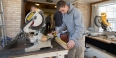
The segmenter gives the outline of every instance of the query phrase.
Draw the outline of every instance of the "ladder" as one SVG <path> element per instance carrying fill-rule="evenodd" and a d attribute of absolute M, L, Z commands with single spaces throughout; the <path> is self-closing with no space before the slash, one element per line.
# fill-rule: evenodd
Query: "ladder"
<path fill-rule="evenodd" d="M 7 45 L 6 32 L 6 27 L 4 21 L 5 23 L 4 19 L 4 15 L 3 4 L 3 0 L 0 0 L 0 50 L 2 50 L 3 49 L 5 45 Z"/>

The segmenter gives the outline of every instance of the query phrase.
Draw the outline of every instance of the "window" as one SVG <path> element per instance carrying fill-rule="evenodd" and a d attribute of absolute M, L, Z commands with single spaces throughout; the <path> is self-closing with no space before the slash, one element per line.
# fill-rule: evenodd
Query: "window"
<path fill-rule="evenodd" d="M 111 25 L 110 28 L 111 26 L 112 31 L 116 31 L 116 3 L 109 3 L 111 4 L 107 4 L 101 5 L 99 7 L 99 14 L 100 16 L 102 12 L 106 12 L 108 21 Z M 100 30 L 98 31 L 103 32 L 103 29 L 101 28 L 98 29 Z"/>

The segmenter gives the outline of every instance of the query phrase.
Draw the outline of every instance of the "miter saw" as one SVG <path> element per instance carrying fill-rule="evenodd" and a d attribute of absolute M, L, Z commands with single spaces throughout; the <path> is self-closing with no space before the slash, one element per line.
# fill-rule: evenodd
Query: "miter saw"
<path fill-rule="evenodd" d="M 95 25 L 100 28 L 101 26 L 103 30 L 104 30 L 102 34 L 100 35 L 105 35 L 108 39 L 111 38 L 115 38 L 116 36 L 116 32 L 114 30 L 113 32 L 110 26 L 110 23 L 108 21 L 106 17 L 107 17 L 106 13 L 101 13 L 101 16 L 96 16 L 94 20 Z"/>
<path fill-rule="evenodd" d="M 17 45 L 18 39 L 27 40 L 28 40 L 35 45 L 32 46 L 27 48 L 25 48 L 25 52 L 29 52 L 39 50 L 42 48 L 47 47 L 51 47 L 52 49 L 51 40 L 52 40 L 54 36 L 51 34 L 47 34 L 45 37 L 45 31 L 46 27 L 45 29 L 46 24 L 45 26 L 45 20 L 43 12 L 39 9 L 35 10 L 37 11 L 32 12 L 32 11 L 28 13 L 25 19 L 25 23 L 26 23 L 22 29 L 20 33 L 17 34 L 8 44 L 3 47 L 3 49 L 8 49 L 13 47 Z"/>
<path fill-rule="evenodd" d="M 26 24 L 23 29 L 23 32 L 29 34 L 29 39 L 31 43 L 34 43 L 34 45 L 30 47 L 26 48 L 25 49 L 26 52 L 34 51 L 39 50 L 41 49 L 39 48 L 50 47 L 52 48 L 51 41 L 52 37 L 53 38 L 52 34 L 48 34 L 46 37 L 44 34 L 46 24 L 45 26 L 45 20 L 43 12 L 39 9 L 35 12 L 29 12 L 26 17 L 25 19 L 26 23 Z"/>

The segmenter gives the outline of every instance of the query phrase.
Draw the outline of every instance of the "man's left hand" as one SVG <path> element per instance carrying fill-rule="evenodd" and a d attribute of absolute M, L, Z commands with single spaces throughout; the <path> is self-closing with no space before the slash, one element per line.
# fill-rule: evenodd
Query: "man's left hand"
<path fill-rule="evenodd" d="M 71 40 L 67 43 L 68 45 L 69 50 L 70 49 L 74 47 L 75 46 L 75 42 L 72 40 Z"/>

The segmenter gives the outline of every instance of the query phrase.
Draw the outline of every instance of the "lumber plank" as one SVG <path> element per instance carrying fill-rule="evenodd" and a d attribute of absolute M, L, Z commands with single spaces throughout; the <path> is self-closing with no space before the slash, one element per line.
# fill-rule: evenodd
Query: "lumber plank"
<path fill-rule="evenodd" d="M 56 36 L 55 40 L 57 43 L 61 45 L 64 49 L 68 50 L 69 49 L 67 43 L 66 43 L 59 38 L 57 37 Z"/>

